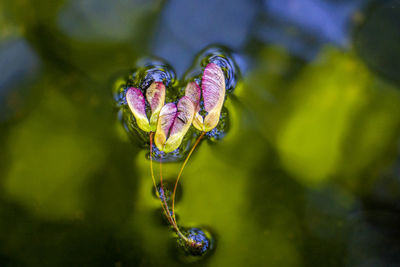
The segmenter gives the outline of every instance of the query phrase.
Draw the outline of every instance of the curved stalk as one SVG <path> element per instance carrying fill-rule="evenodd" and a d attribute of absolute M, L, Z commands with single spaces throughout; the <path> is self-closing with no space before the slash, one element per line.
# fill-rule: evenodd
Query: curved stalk
<path fill-rule="evenodd" d="M 180 237 L 188 243 L 190 243 L 190 240 L 185 236 L 182 233 L 179 229 L 177 225 L 175 220 L 173 220 L 170 213 L 169 214 L 169 209 L 165 199 L 165 193 L 163 185 L 162 170 L 161 158 L 160 161 L 160 181 L 163 194 L 163 196 L 164 204 L 161 198 L 159 192 L 158 193 L 156 182 L 154 177 L 153 162 L 152 152 L 154 151 L 152 150 L 153 144 L 153 137 L 154 133 L 150 131 L 150 167 L 151 175 L 153 183 L 157 198 L 160 200 L 162 208 L 170 224 L 171 224 L 178 235 Z"/>
<path fill-rule="evenodd" d="M 185 159 L 184 163 L 183 163 L 175 183 L 173 192 L 172 197 L 172 218 L 176 224 L 176 221 L 174 209 L 175 198 L 177 186 L 184 169 L 187 163 L 193 152 L 205 134 L 204 130 L 201 134 L 197 139 L 194 145 Z"/>
<path fill-rule="evenodd" d="M 162 208 L 166 215 L 169 222 L 173 225 L 174 225 L 174 222 L 170 216 L 168 216 L 169 214 L 167 206 L 165 207 L 161 200 L 157 187 L 156 182 L 154 177 L 153 164 L 153 159 L 152 155 L 153 149 L 152 151 L 153 143 L 153 137 L 154 133 L 152 132 L 150 132 L 150 170 L 154 188 L 156 193 L 157 198 L 160 199 Z M 165 196 L 164 194 L 164 198 L 165 200 Z"/>
<path fill-rule="evenodd" d="M 162 191 L 164 195 L 163 200 L 165 207 L 168 213 L 170 222 L 172 221 L 172 225 L 177 233 L 181 238 L 185 240 L 185 242 L 189 242 L 189 239 L 181 233 L 181 232 L 176 222 L 176 220 L 172 219 L 171 215 L 169 212 L 169 210 L 168 205 L 166 201 L 166 197 L 164 188 L 163 183 L 162 166 L 162 161 L 160 157 L 160 182 Z"/>
<path fill-rule="evenodd" d="M 154 133 L 152 132 L 151 131 L 149 136 L 150 140 L 150 167 L 151 175 L 154 187 L 155 188 L 157 197 L 159 197 L 159 196 L 155 180 L 154 176 L 152 160 L 152 154 L 153 150 L 152 152 L 153 142 L 153 137 Z"/>

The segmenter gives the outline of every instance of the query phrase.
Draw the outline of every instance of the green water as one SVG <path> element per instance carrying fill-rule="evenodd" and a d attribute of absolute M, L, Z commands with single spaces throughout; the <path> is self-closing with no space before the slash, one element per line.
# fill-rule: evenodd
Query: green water
<path fill-rule="evenodd" d="M 36 56 L 39 63 L 29 75 L 17 71 L 9 88 L 11 93 L 0 94 L 3 105 L 0 128 L 0 266 L 339 266 L 395 266 L 399 264 L 400 178 L 398 169 L 400 125 L 400 93 L 397 72 L 400 45 L 398 29 L 400 4 L 396 0 L 383 7 L 376 2 L 356 10 L 349 28 L 349 44 L 344 47 L 334 43 L 324 43 L 312 58 L 302 57 L 280 43 L 262 41 L 249 35 L 240 49 L 232 48 L 246 64 L 238 61 L 243 73 L 232 96 L 224 103 L 230 113 L 230 127 L 225 137 L 217 142 L 204 141 L 194 153 L 182 176 L 180 198 L 176 205 L 179 222 L 186 227 L 206 227 L 215 237 L 214 249 L 203 258 L 189 264 L 180 256 L 173 233 L 163 220 L 160 204 L 153 194 L 147 152 L 132 142 L 117 117 L 113 101 L 112 86 L 116 78 L 133 68 L 137 59 L 154 53 L 154 36 L 160 27 L 156 22 L 168 8 L 168 2 L 154 1 L 149 4 L 138 3 L 134 13 L 123 13 L 124 22 L 131 23 L 127 34 L 111 27 L 103 35 L 101 20 L 85 24 L 95 35 L 71 34 L 59 25 L 60 15 L 68 6 L 68 1 L 5 1 L 0 3 L 0 41 L 24 40 Z M 163 170 L 165 179 L 173 182 L 179 170 L 180 163 L 164 163 Z M 185 68 L 179 69 L 179 54 L 170 63 L 178 71 L 178 79 L 196 56 L 197 50 L 188 56 Z M 76 15 L 78 25 L 87 14 L 83 12 Z M 4 67 L 16 65 L 11 59 Z M 108 9 L 99 5 L 97 13 Z M 222 45 L 235 46 L 233 41 Z M 107 22 L 115 17 L 104 17 Z"/>

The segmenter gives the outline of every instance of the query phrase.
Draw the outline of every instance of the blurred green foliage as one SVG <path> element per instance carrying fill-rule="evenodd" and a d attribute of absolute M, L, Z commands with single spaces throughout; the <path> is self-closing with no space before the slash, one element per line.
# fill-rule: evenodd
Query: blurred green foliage
<path fill-rule="evenodd" d="M 399 133 L 400 119 L 400 95 L 395 88 L 379 80 L 371 74 L 359 60 L 352 55 L 327 50 L 319 62 L 304 69 L 297 80 L 293 85 L 293 92 L 288 119 L 278 136 L 277 145 L 284 165 L 289 171 L 306 183 L 311 184 L 334 177 L 338 177 L 346 183 L 354 184 L 353 179 L 360 179 L 366 170 L 378 160 L 384 160 L 388 152 L 397 150 L 392 145 L 396 140 Z"/>
<path fill-rule="evenodd" d="M 184 227 L 197 226 L 209 228 L 215 237 L 216 247 L 210 256 L 192 265 L 199 266 L 324 266 L 361 265 L 368 261 L 378 265 L 397 253 L 399 184 L 397 164 L 400 115 L 400 98 L 398 88 L 380 76 L 354 50 L 345 51 L 326 46 L 315 60 L 307 62 L 290 54 L 282 47 L 260 44 L 245 52 L 255 63 L 251 69 L 242 71 L 245 75 L 226 104 L 231 116 L 229 133 L 219 142 L 203 141 L 192 157 L 182 176 L 182 197 L 177 204 L 178 221 Z M 129 27 L 137 28 L 132 35 L 116 40 L 82 39 L 58 27 L 58 15 L 68 1 L 24 1 L 0 1 L 0 37 L 18 36 L 31 45 L 43 64 L 42 72 L 21 96 L 28 101 L 10 120 L 0 122 L 0 266 L 175 266 L 186 265 L 179 259 L 173 234 L 162 219 L 160 205 L 152 193 L 152 185 L 146 152 L 131 144 L 113 109 L 111 85 L 119 71 L 127 73 L 137 59 L 148 52 L 154 24 L 162 6 L 159 1 Z M 180 167 L 178 163 L 163 164 L 164 179 L 173 182 Z"/>
<path fill-rule="evenodd" d="M 329 179 L 336 179 L 356 190 L 364 188 L 369 182 L 367 178 L 373 178 L 380 165 L 387 164 L 396 149 L 392 144 L 396 141 L 399 133 L 400 119 L 399 115 L 400 103 L 400 96 L 398 90 L 393 86 L 373 75 L 357 57 L 351 52 L 344 53 L 332 48 L 326 48 L 315 62 L 295 73 L 296 78 L 291 81 L 276 79 L 276 73 L 281 76 L 287 73 L 292 73 L 297 70 L 289 65 L 282 51 L 276 50 L 276 54 L 280 54 L 279 65 L 275 63 L 277 56 L 272 57 L 272 64 L 268 55 L 274 50 L 266 49 L 266 63 L 261 63 L 263 68 L 260 74 L 268 71 L 269 65 L 276 66 L 269 75 L 258 81 L 257 72 L 249 77 L 249 90 L 255 90 L 257 85 L 261 85 L 266 90 L 250 94 L 246 100 L 250 104 L 256 100 L 256 105 L 265 106 L 260 102 L 260 94 L 264 94 L 264 99 L 272 103 L 266 113 L 256 107 L 257 118 L 265 122 L 262 128 L 267 138 L 276 146 L 283 165 L 287 171 L 306 185 L 314 186 Z"/>
<path fill-rule="evenodd" d="M 4 183 L 5 192 L 18 201 L 46 217 L 61 219 L 73 218 L 83 211 L 82 197 L 82 186 L 90 176 L 105 162 L 104 145 L 93 137 L 93 132 L 80 130 L 78 122 L 79 118 L 78 109 L 72 105 L 57 92 L 50 91 L 43 98 L 41 105 L 35 110 L 19 125 L 12 129 L 7 145 L 10 155 L 10 162 L 9 171 Z"/>

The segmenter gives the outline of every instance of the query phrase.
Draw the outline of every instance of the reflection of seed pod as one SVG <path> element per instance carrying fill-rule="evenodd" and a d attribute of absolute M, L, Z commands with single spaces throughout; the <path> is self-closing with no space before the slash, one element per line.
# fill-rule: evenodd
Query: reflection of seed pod
<path fill-rule="evenodd" d="M 188 229 L 183 228 L 182 234 L 186 236 L 189 241 L 188 242 L 178 237 L 178 244 L 180 248 L 178 255 L 181 261 L 186 262 L 193 262 L 205 259 L 206 256 L 210 255 L 213 250 L 215 246 L 214 243 L 214 239 L 210 232 L 203 228 L 192 227 L 194 228 L 186 228 Z"/>

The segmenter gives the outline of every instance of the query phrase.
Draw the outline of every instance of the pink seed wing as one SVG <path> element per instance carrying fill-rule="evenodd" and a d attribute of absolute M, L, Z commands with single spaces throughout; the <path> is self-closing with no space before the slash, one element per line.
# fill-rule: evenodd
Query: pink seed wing
<path fill-rule="evenodd" d="M 156 131 L 155 138 L 155 143 L 158 149 L 162 150 L 163 151 L 168 136 L 171 130 L 171 128 L 175 120 L 177 113 L 177 108 L 175 104 L 173 103 L 168 103 L 162 107 L 160 112 Z"/>
<path fill-rule="evenodd" d="M 150 118 L 150 127 L 152 131 L 156 131 L 157 123 L 159 115 L 161 109 L 164 105 L 165 99 L 165 87 L 163 83 L 161 82 L 153 82 L 150 86 L 146 91 L 146 98 L 150 106 L 152 113 L 151 117 Z"/>
<path fill-rule="evenodd" d="M 159 120 L 160 129 L 161 129 L 167 136 L 170 131 L 175 119 L 177 115 L 177 108 L 175 104 L 173 103 L 168 103 L 162 108 L 160 113 Z"/>
<path fill-rule="evenodd" d="M 202 88 L 204 103 L 204 107 L 207 112 L 212 112 L 216 109 L 219 113 L 224 102 L 225 94 L 225 79 L 224 74 L 221 68 L 217 65 L 213 63 L 209 63 L 206 67 L 203 74 L 202 81 Z"/>
<path fill-rule="evenodd" d="M 195 82 L 189 82 L 186 87 L 185 90 L 185 96 L 189 97 L 195 107 L 195 112 L 197 112 L 200 108 L 200 104 L 199 106 L 201 95 L 201 90 L 199 85 Z"/>
<path fill-rule="evenodd" d="M 179 101 L 177 107 L 177 115 L 175 121 L 171 130 L 170 136 L 178 134 L 182 134 L 182 131 L 186 129 L 187 130 L 183 133 L 184 135 L 192 122 L 194 114 L 194 106 L 192 102 L 189 97 L 183 96 Z"/>
<path fill-rule="evenodd" d="M 139 127 L 140 128 L 145 131 L 150 131 L 150 127 L 148 119 L 145 110 L 145 100 L 143 95 L 140 89 L 131 87 L 127 90 L 126 97 L 127 102 L 130 109 L 134 116 Z"/>
<path fill-rule="evenodd" d="M 179 101 L 177 106 L 177 110 L 176 117 L 165 145 L 164 152 L 170 152 L 178 148 L 191 125 L 194 115 L 195 108 L 192 102 L 189 97 L 183 96 Z"/>
<path fill-rule="evenodd" d="M 158 110 L 161 110 L 164 104 L 165 96 L 165 87 L 163 83 L 161 82 L 153 82 L 146 91 L 146 98 L 148 102 L 150 105 L 152 113 L 153 113 Z"/>

